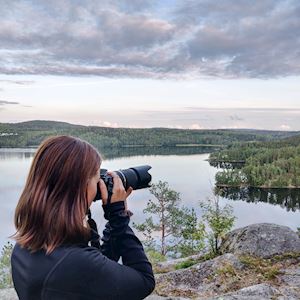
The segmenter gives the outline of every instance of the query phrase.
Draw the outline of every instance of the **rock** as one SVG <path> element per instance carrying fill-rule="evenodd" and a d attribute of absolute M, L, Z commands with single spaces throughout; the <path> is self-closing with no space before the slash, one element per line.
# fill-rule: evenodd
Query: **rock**
<path fill-rule="evenodd" d="M 287 285 L 290 286 L 296 286 L 300 287 L 300 267 L 295 267 L 297 268 L 292 267 L 291 268 L 285 269 L 282 275 L 280 275 L 280 279 Z"/>
<path fill-rule="evenodd" d="M 278 299 L 274 297 L 278 295 L 279 295 L 279 291 L 270 285 L 268 284 L 259 284 L 251 286 L 250 286 L 231 293 L 229 293 L 215 297 L 209 298 L 205 298 L 208 300 L 259 300 L 269 300 Z M 200 300 L 202 298 L 196 298 Z"/>
<path fill-rule="evenodd" d="M 221 247 L 221 252 L 223 253 L 246 254 L 256 256 L 263 258 L 268 258 L 275 255 L 279 255 L 290 252 L 300 253 L 300 239 L 297 233 L 291 230 L 289 227 L 265 223 L 255 224 L 234 230 L 226 235 Z"/>
<path fill-rule="evenodd" d="M 147 297 L 146 296 L 145 300 L 189 300 L 188 298 L 176 297 L 163 297 L 156 295 L 151 295 Z"/>
<path fill-rule="evenodd" d="M 11 289 L 0 289 L 0 299 L 3 300 L 18 300 L 18 298 L 14 288 L 9 288 Z M 146 296 L 145 300 L 188 300 L 187 298 L 175 297 L 163 297 L 156 295 L 151 295 L 147 297 Z"/>
<path fill-rule="evenodd" d="M 221 247 L 222 255 L 213 259 L 197 263 L 191 267 L 156 275 L 156 280 L 157 284 L 156 293 L 163 296 L 183 297 L 197 299 L 213 299 L 217 300 L 226 299 L 247 299 L 251 300 L 258 299 L 275 299 L 285 300 L 300 299 L 300 240 L 299 235 L 287 227 L 273 224 L 256 224 L 235 230 L 226 235 Z M 168 269 L 172 268 L 181 261 L 178 260 L 160 265 Z M 259 270 L 257 263 L 261 263 L 270 275 L 267 276 Z M 239 256 L 242 255 L 249 255 L 254 256 L 253 261 L 249 260 L 250 264 Z M 273 270 L 268 259 L 276 255 L 283 255 L 275 258 Z"/>
<path fill-rule="evenodd" d="M 228 253 L 210 260 L 196 264 L 188 268 L 174 271 L 164 274 L 160 274 L 156 279 L 157 286 L 156 288 L 160 295 L 172 295 L 176 296 L 179 295 L 185 297 L 193 297 L 198 296 L 207 292 L 211 293 L 219 289 L 218 285 L 215 284 L 213 278 L 218 271 L 219 270 L 225 267 L 228 267 L 236 269 L 243 269 L 244 265 L 232 254 Z"/>
<path fill-rule="evenodd" d="M 17 294 L 16 293 L 14 289 L 15 288 L 10 288 L 8 289 L 0 289 L 0 299 L 3 300 L 18 300 Z"/>
<path fill-rule="evenodd" d="M 282 298 L 279 297 L 278 299 L 286 299 L 293 300 L 300 299 L 300 267 L 299 265 L 297 266 L 288 268 L 282 271 L 282 274 L 278 276 L 281 282 L 281 284 L 279 288 L 278 288 L 282 296 Z"/>

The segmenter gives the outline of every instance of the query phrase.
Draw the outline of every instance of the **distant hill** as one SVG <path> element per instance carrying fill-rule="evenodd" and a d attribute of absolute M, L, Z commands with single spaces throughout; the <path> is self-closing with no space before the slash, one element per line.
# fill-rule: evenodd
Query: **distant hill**
<path fill-rule="evenodd" d="M 188 146 L 223 146 L 238 142 L 275 141 L 273 140 L 288 138 L 298 135 L 300 136 L 300 132 L 290 131 L 278 131 L 245 129 L 224 129 L 194 130 L 180 129 L 158 128 L 116 128 L 76 125 L 63 122 L 35 120 L 31 121 L 18 123 L 0 123 L 0 147 L 25 147 L 36 146 L 40 144 L 42 140 L 49 136 L 58 135 L 70 135 L 82 138 L 99 148 L 112 147 L 165 147 Z"/>

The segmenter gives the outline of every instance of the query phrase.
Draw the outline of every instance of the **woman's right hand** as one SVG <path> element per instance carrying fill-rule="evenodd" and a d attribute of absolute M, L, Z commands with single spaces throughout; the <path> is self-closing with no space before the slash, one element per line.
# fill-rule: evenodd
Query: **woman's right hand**
<path fill-rule="evenodd" d="M 127 198 L 131 193 L 133 189 L 130 186 L 127 191 L 126 191 L 120 178 L 115 172 L 107 172 L 108 176 L 109 174 L 113 179 L 113 192 L 111 198 L 111 203 L 122 201 L 124 201 L 126 209 L 127 209 L 126 200 Z M 105 184 L 103 180 L 101 179 L 100 178 L 99 185 L 101 193 L 101 197 L 103 205 L 107 205 L 108 192 Z"/>

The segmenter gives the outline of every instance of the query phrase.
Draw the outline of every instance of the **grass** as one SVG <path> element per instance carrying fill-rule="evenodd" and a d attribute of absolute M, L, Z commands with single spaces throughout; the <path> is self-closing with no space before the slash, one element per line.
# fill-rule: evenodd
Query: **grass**
<path fill-rule="evenodd" d="M 188 260 L 183 261 L 175 265 L 174 267 L 176 270 L 181 269 L 187 268 L 197 263 L 198 262 L 192 259 L 188 259 Z"/>
<path fill-rule="evenodd" d="M 277 262 L 273 261 L 273 259 L 262 259 L 262 258 L 245 255 L 240 257 L 240 261 L 250 270 L 257 274 L 259 279 L 260 278 L 261 278 L 266 281 L 272 281 L 276 280 L 277 276 L 281 273 L 280 270 L 283 266 L 281 262 L 283 258 L 281 259 L 277 258 Z"/>

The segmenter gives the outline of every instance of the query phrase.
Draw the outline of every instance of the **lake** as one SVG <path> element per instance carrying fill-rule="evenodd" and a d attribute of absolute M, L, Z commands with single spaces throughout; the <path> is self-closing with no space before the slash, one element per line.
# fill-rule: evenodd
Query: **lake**
<path fill-rule="evenodd" d="M 197 215 L 201 218 L 201 210 L 199 206 L 199 200 L 204 201 L 213 194 L 214 180 L 215 175 L 218 170 L 216 167 L 210 166 L 207 160 L 209 156 L 208 148 L 190 149 L 180 149 L 175 151 L 171 149 L 165 149 L 155 150 L 150 148 L 145 151 L 145 149 L 128 149 L 124 151 L 116 151 L 116 153 L 104 153 L 104 160 L 101 167 L 106 169 L 113 170 L 141 165 L 152 165 L 150 172 L 153 178 L 152 182 L 167 181 L 171 188 L 179 192 L 181 197 L 181 203 L 186 206 L 195 208 Z M 289 191 L 229 190 L 223 193 L 220 199 L 221 205 L 230 204 L 233 208 L 236 217 L 235 228 L 255 223 L 268 222 L 289 226 L 294 230 L 300 226 L 300 194 L 298 190 Z M 13 221 L 14 211 L 26 180 L 35 149 L 0 149 L 0 249 L 9 240 L 8 236 L 14 233 L 14 225 Z M 147 200 L 152 197 L 148 189 L 134 191 L 128 199 L 129 209 L 133 212 L 132 221 L 141 222 L 146 218 L 142 211 L 146 206 Z M 92 214 L 101 231 L 105 223 L 100 200 L 92 204 Z"/>

